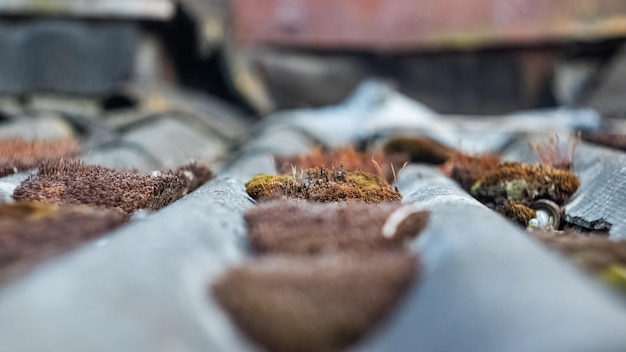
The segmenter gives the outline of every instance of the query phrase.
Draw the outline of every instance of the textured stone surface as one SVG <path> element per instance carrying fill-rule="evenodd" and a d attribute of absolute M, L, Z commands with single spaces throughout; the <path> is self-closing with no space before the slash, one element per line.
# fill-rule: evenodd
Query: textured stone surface
<path fill-rule="evenodd" d="M 233 179 L 217 179 L 176 203 L 144 219 L 134 221 L 126 227 L 66 257 L 53 261 L 22 280 L 0 289 L 0 351 L 48 351 L 52 352 L 107 351 L 246 351 L 252 349 L 240 337 L 224 314 L 208 296 L 209 281 L 227 267 L 239 263 L 243 256 L 245 228 L 241 213 L 252 204 L 243 189 L 243 182 Z"/>

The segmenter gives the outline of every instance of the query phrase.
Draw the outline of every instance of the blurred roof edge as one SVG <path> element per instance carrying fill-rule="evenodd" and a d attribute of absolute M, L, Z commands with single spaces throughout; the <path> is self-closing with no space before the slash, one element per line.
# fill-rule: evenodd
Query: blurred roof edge
<path fill-rule="evenodd" d="M 472 49 L 503 45 L 536 44 L 567 40 L 591 41 L 626 36 L 626 2 L 622 0 L 482 0 L 463 1 L 445 0 L 436 2 L 425 0 L 398 0 L 390 2 L 386 0 L 342 0 L 340 6 L 336 0 L 302 0 L 296 1 L 272 0 L 232 0 L 235 38 L 238 46 L 261 46 L 300 47 L 322 49 L 361 49 L 379 52 L 396 52 L 420 50 L 457 49 Z"/>
<path fill-rule="evenodd" d="M 174 0 L 4 0 L 0 2 L 0 16 L 4 15 L 25 16 L 49 16 L 70 17 L 93 18 L 138 19 L 166 20 L 172 17 L 175 11 L 175 7 Z"/>

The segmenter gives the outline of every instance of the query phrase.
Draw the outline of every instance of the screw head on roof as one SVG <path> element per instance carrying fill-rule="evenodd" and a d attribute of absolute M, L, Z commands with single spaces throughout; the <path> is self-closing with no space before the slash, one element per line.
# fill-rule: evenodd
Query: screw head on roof
<path fill-rule="evenodd" d="M 559 227 L 561 221 L 563 209 L 559 205 L 552 201 L 547 199 L 541 199 L 534 202 L 530 207 L 536 211 L 536 217 L 529 221 L 529 227 L 551 227 L 555 229 Z"/>

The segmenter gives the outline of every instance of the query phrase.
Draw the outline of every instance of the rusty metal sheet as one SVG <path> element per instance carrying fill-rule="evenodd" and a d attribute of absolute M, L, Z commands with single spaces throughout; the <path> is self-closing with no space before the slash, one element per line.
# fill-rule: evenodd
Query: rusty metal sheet
<path fill-rule="evenodd" d="M 140 18 L 166 20 L 173 16 L 175 8 L 173 0 L 2 0 L 0 3 L 0 15 L 26 15 L 49 16 L 87 17 L 91 18 Z"/>
<path fill-rule="evenodd" d="M 444 48 L 463 49 L 505 44 L 522 44 L 570 39 L 582 40 L 626 35 L 626 1 L 620 0 L 479 0 L 467 1 L 445 0 L 438 1 L 416 0 L 276 0 L 232 0 L 232 8 L 236 40 L 241 46 L 267 45 L 341 49 L 368 49 L 378 51 L 398 51 L 425 48 Z"/>

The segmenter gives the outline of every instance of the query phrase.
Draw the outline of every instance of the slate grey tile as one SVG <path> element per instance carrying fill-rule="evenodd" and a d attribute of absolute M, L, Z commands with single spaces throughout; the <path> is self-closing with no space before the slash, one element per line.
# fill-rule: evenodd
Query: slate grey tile
<path fill-rule="evenodd" d="M 423 269 L 420 279 L 389 321 L 380 329 L 355 348 L 360 351 L 446 351 L 507 352 L 540 351 L 569 352 L 582 351 L 622 351 L 626 349 L 626 310 L 621 302 L 602 287 L 529 238 L 518 228 L 472 199 L 457 187 L 429 169 L 409 167 L 400 173 L 400 189 L 405 192 L 405 199 L 431 211 L 430 223 L 417 239 L 414 249 L 421 254 Z"/>
<path fill-rule="evenodd" d="M 0 351 L 48 351 L 52 352 L 107 351 L 245 351 L 252 350 L 209 295 L 209 282 L 229 266 L 239 264 L 244 258 L 245 244 L 242 239 L 246 231 L 241 213 L 253 203 L 244 191 L 242 181 L 229 178 L 215 179 L 181 200 L 158 212 L 139 220 L 67 256 L 51 261 L 20 281 L 0 289 Z"/>

